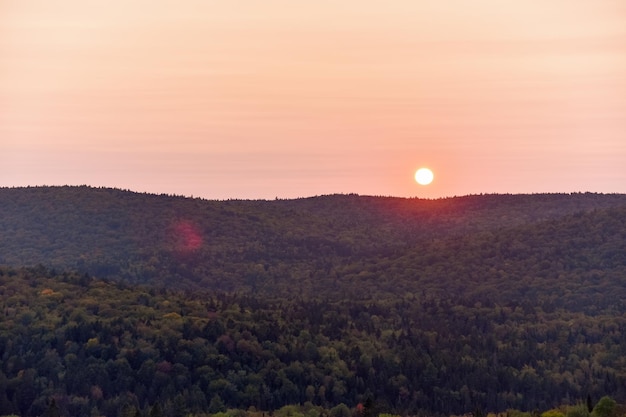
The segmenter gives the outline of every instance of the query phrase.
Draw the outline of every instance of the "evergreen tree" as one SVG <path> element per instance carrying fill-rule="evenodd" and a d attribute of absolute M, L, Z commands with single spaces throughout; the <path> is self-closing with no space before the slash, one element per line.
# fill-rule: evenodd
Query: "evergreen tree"
<path fill-rule="evenodd" d="M 215 414 L 221 412 L 225 412 L 226 410 L 225 404 L 223 402 L 221 398 L 218 394 L 215 394 L 211 399 L 208 409 L 209 414 Z"/>
<path fill-rule="evenodd" d="M 156 402 L 151 408 L 149 413 L 149 417 L 163 417 L 163 413 L 160 403 Z"/>
<path fill-rule="evenodd" d="M 54 398 L 50 398 L 48 408 L 45 413 L 45 417 L 61 417 L 60 411 L 58 407 Z"/>

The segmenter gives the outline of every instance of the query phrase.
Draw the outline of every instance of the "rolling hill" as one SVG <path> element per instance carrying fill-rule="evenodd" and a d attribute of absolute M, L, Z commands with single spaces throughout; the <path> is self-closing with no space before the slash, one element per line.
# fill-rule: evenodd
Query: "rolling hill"
<path fill-rule="evenodd" d="M 271 201 L 216 201 L 89 187 L 0 188 L 0 415 L 143 415 L 259 417 L 255 410 L 275 412 L 279 417 L 347 417 L 352 413 L 366 417 L 382 413 L 445 415 L 494 411 L 522 417 L 518 409 L 536 413 L 560 406 L 566 415 L 590 417 L 580 400 L 592 404 L 607 394 L 623 403 L 626 398 L 626 195 L 587 194 L 481 195 L 432 200 L 342 195 Z"/>
<path fill-rule="evenodd" d="M 515 288 L 528 277 L 555 276 L 581 269 L 586 271 L 601 270 L 607 275 L 623 273 L 625 195 L 576 194 L 532 195 L 483 195 L 434 200 L 338 195 L 289 200 L 263 201 L 210 201 L 172 196 L 140 194 L 127 191 L 81 187 L 38 187 L 30 188 L 0 189 L 0 264 L 12 266 L 33 266 L 39 264 L 63 270 L 76 270 L 103 278 L 185 289 L 235 291 L 281 297 L 297 294 L 301 296 L 362 297 L 427 291 L 469 293 L 468 285 L 474 281 Z"/>

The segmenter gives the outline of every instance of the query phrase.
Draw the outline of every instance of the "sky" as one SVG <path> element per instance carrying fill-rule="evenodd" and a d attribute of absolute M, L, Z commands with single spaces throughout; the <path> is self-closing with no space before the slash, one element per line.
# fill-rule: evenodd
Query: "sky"
<path fill-rule="evenodd" d="M 338 193 L 433 198 L 482 193 L 599 192 L 626 193 L 626 3 L 622 0 L 238 0 L 0 0 L 0 186 L 89 185 L 217 199 L 259 199 L 292 198 Z M 431 168 L 436 177 L 429 186 L 417 185 L 412 175 L 422 165 Z"/>

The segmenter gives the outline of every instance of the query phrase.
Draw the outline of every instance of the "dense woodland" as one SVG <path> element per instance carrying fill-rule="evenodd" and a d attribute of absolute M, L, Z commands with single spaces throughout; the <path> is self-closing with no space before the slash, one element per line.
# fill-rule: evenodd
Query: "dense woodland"
<path fill-rule="evenodd" d="M 368 417 L 380 413 L 444 415 L 517 410 L 543 412 L 565 404 L 589 411 L 604 395 L 626 403 L 626 196 L 593 194 L 487 195 L 431 200 L 341 195 L 277 201 L 214 201 L 81 187 L 0 188 L 0 325 L 0 414 L 73 416 L 216 414 L 231 409 L 317 416 L 345 417 L 356 412 Z"/>

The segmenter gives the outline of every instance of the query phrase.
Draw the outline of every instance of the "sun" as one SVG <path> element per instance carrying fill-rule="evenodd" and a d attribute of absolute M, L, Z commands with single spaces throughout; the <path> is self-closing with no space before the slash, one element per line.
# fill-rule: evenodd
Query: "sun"
<path fill-rule="evenodd" d="M 415 180 L 418 184 L 422 185 L 426 185 L 430 184 L 433 180 L 434 179 L 434 175 L 432 171 L 430 169 L 426 168 L 419 168 L 415 173 Z"/>

